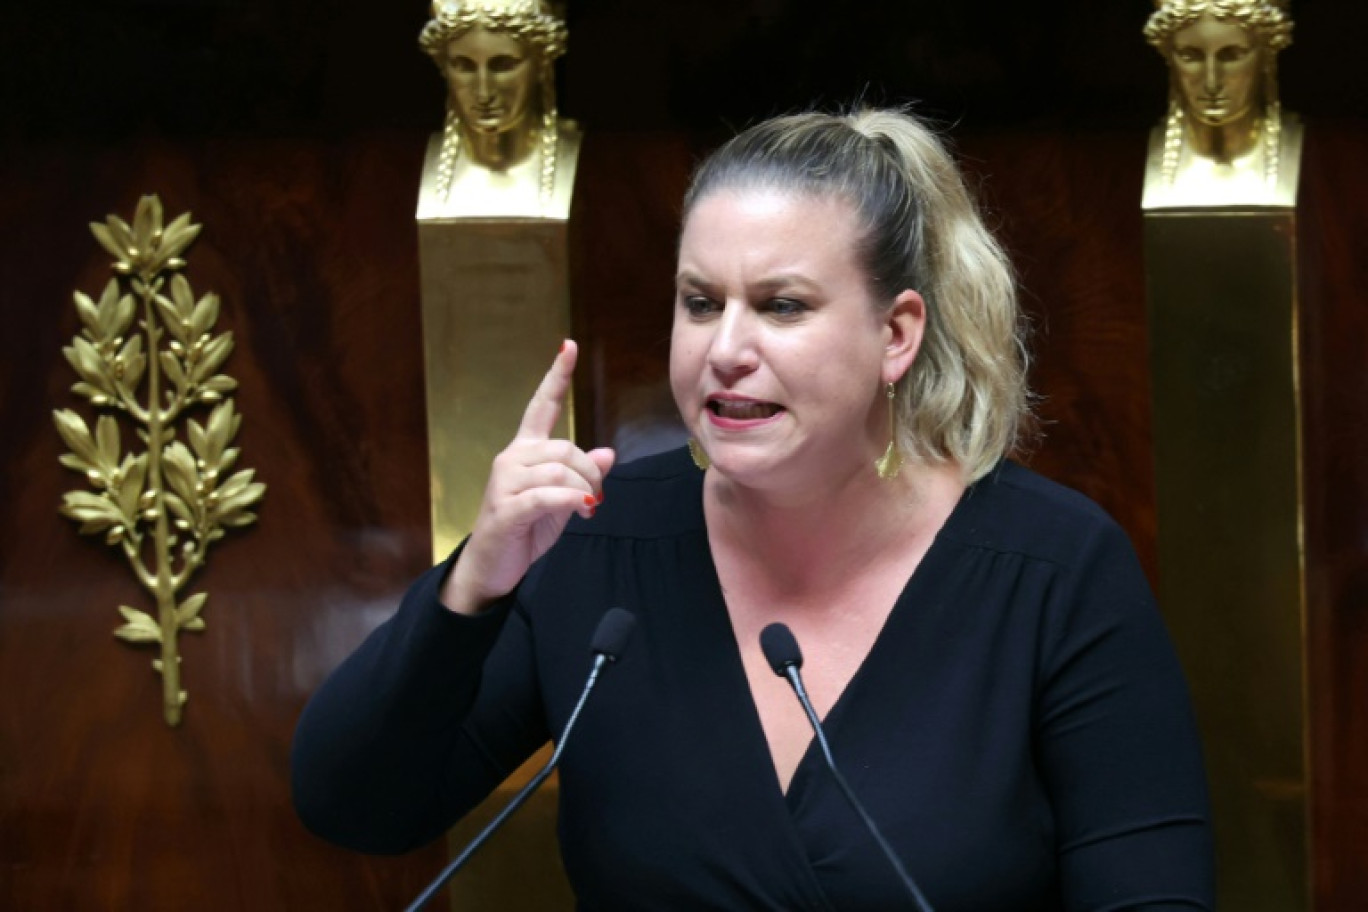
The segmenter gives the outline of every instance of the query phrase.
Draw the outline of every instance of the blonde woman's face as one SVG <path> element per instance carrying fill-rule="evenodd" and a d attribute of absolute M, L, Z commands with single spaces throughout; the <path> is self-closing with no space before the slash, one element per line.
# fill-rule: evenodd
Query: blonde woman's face
<path fill-rule="evenodd" d="M 526 46 L 507 34 L 476 27 L 450 42 L 445 49 L 443 70 L 452 100 L 464 124 L 473 132 L 491 134 L 502 133 L 519 128 L 527 118 L 536 89 L 537 71 L 535 56 Z"/>
<path fill-rule="evenodd" d="M 1233 21 L 1222 21 L 1205 12 L 1200 19 L 1173 34 L 1170 58 L 1185 108 L 1191 116 L 1204 125 L 1218 127 L 1230 125 L 1255 114 L 1261 67 L 1261 49 L 1248 31 Z"/>
<path fill-rule="evenodd" d="M 800 483 L 826 483 L 855 472 L 868 472 L 888 441 L 883 384 L 900 376 L 912 358 L 893 343 L 914 333 L 919 341 L 924 315 L 918 296 L 916 315 L 894 319 L 875 306 L 858 255 L 857 219 L 850 205 L 836 196 L 813 197 L 776 190 L 722 190 L 712 191 L 696 202 L 683 228 L 679 254 L 670 365 L 671 387 L 686 425 L 723 475 L 748 487 L 776 489 Z"/>

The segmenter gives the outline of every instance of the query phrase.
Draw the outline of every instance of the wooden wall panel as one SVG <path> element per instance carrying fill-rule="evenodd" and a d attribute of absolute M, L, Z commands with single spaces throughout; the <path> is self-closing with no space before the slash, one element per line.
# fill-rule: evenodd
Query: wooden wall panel
<path fill-rule="evenodd" d="M 654 427 L 677 423 L 666 372 L 673 307 L 675 247 L 681 201 L 698 149 L 680 132 L 602 133 L 587 133 L 578 173 L 579 187 L 571 222 L 572 286 L 576 327 L 583 349 L 576 379 L 578 424 L 583 442 L 593 445 L 624 445 L 624 454 L 650 441 L 642 439 Z"/>
<path fill-rule="evenodd" d="M 1021 458 L 1043 473 L 1083 491 L 1110 512 L 1130 534 L 1152 579 L 1157 571 L 1149 393 L 1148 342 L 1139 202 L 1144 166 L 1143 132 L 1131 130 L 1095 131 L 1081 130 L 969 133 L 959 143 L 967 168 L 979 179 L 981 198 L 1018 271 L 1022 304 L 1033 324 L 1031 384 L 1037 396 L 1038 434 L 1034 442 L 1028 440 Z"/>
<path fill-rule="evenodd" d="M 1368 158 L 1368 122 L 1311 123 L 1304 165 L 1299 235 L 1302 281 L 1301 306 L 1306 524 L 1313 843 L 1312 870 L 1317 910 L 1344 912 L 1368 907 L 1368 700 L 1368 296 L 1368 179 L 1361 164 Z"/>
<path fill-rule="evenodd" d="M 34 148 L 9 159 L 0 177 L 0 216 L 12 241 L 4 256 L 5 324 L 0 362 L 0 504 L 0 903 L 3 908 L 312 908 L 391 909 L 415 895 L 445 857 L 440 845 L 401 860 L 368 860 L 328 847 L 302 830 L 288 802 L 288 751 L 294 719 L 317 682 L 392 608 L 406 580 L 424 568 L 430 549 L 412 202 L 421 147 L 412 138 L 376 135 L 345 144 L 253 140 L 207 144 L 136 143 L 114 148 Z M 146 605 L 122 559 L 101 543 L 80 537 L 55 507 L 80 479 L 55 463 L 61 447 L 49 417 L 53 407 L 77 407 L 60 349 L 77 327 L 70 291 L 99 292 L 109 267 L 84 224 L 111 211 L 129 216 L 140 192 L 156 190 L 172 215 L 189 208 L 207 228 L 190 255 L 189 279 L 197 292 L 218 291 L 224 302 L 220 326 L 234 331 L 238 346 L 226 369 L 240 380 L 242 462 L 269 485 L 258 526 L 220 541 L 191 591 L 208 590 L 207 633 L 182 636 L 188 714 L 179 731 L 165 728 L 150 654 L 113 639 L 117 604 Z"/>

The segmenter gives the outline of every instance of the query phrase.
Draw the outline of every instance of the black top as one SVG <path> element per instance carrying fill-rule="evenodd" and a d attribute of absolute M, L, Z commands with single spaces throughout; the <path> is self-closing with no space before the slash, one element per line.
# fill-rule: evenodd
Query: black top
<path fill-rule="evenodd" d="M 606 480 L 606 500 L 592 521 L 575 519 L 511 597 L 480 618 L 457 617 L 437 601 L 446 564 L 417 580 L 400 607 L 318 691 L 300 720 L 293 757 L 295 801 L 303 821 L 322 836 L 365 852 L 403 852 L 438 836 L 565 724 L 591 664 L 587 645 L 604 610 L 620 605 L 635 613 L 638 625 L 624 658 L 607 669 L 566 750 L 561 765 L 560 830 L 565 867 L 583 910 L 883 910 L 910 907 L 903 888 L 832 780 L 814 743 L 801 761 L 787 793 L 781 792 L 729 621 L 708 543 L 702 508 L 702 475 L 680 450 L 620 467 Z M 870 653 L 824 720 L 836 762 L 937 912 L 1205 908 L 1213 906 L 1210 830 L 1200 752 L 1183 679 L 1142 571 L 1123 532 L 1090 500 L 1006 462 L 966 492 L 903 591 Z"/>

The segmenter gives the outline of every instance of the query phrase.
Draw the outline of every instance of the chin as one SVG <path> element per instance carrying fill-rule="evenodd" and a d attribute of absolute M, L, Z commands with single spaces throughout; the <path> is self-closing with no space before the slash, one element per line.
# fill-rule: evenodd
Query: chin
<path fill-rule="evenodd" d="M 768 449 L 754 446 L 742 446 L 714 441 L 699 437 L 699 441 L 709 458 L 713 467 L 730 478 L 737 478 L 757 473 L 773 472 L 779 462 Z"/>
<path fill-rule="evenodd" d="M 811 489 L 843 484 L 846 480 L 867 474 L 869 478 L 876 478 L 875 464 L 882 451 L 856 451 L 841 445 L 829 450 L 821 450 L 810 447 L 791 449 L 780 446 L 744 446 L 722 444 L 701 440 L 715 470 L 735 484 L 756 490 Z"/>
<path fill-rule="evenodd" d="M 800 482 L 803 469 L 794 453 L 776 448 L 761 446 L 747 446 L 720 444 L 703 442 L 715 470 L 730 481 L 743 487 L 761 490 L 788 487 Z M 816 482 L 801 482 L 808 485 Z"/>
<path fill-rule="evenodd" d="M 507 130 L 510 125 L 501 117 L 497 119 L 488 118 L 484 119 L 475 119 L 471 121 L 473 127 L 477 132 L 487 134 L 495 134 Z"/>

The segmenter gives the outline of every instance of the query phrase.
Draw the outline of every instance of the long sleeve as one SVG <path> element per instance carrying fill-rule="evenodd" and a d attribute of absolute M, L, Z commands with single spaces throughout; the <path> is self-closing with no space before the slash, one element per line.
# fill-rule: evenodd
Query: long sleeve
<path fill-rule="evenodd" d="M 1097 530 L 1055 593 L 1051 640 L 1043 644 L 1037 730 L 1042 769 L 1058 823 L 1058 847 L 1065 909 L 1092 912 L 1115 910 L 1188 910 L 1213 908 L 1212 849 L 1201 751 L 1183 677 L 1142 571 L 1121 531 L 1109 522 Z"/>
<path fill-rule="evenodd" d="M 434 839 L 480 800 L 547 737 L 536 704 L 523 618 L 512 596 L 478 617 L 459 616 L 442 607 L 437 592 L 450 567 L 450 560 L 420 577 L 409 589 L 395 615 L 384 623 L 329 677 L 307 705 L 296 728 L 292 757 L 293 796 L 297 812 L 310 831 L 343 846 L 370 853 L 403 853 Z M 498 703 L 500 735 L 476 734 L 466 722 L 488 701 Z"/>

